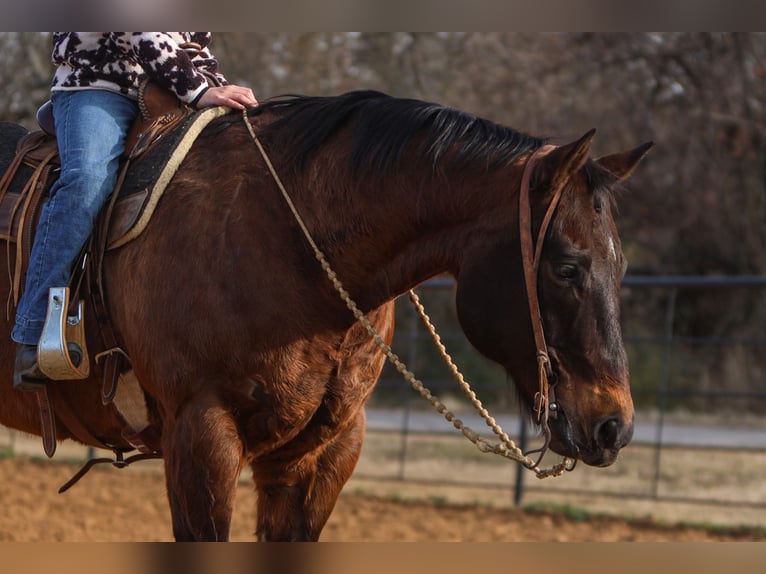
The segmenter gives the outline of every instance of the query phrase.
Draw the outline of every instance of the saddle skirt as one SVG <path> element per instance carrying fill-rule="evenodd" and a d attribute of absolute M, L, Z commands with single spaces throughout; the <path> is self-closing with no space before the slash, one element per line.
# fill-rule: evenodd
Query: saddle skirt
<path fill-rule="evenodd" d="M 133 145 L 129 145 L 118 184 L 107 209 L 103 210 L 94 228 L 107 228 L 107 250 L 120 247 L 138 236 L 146 227 L 164 191 L 197 137 L 212 120 L 229 112 L 228 108 L 216 107 L 185 114 L 167 127 L 161 125 L 162 119 L 155 125 L 166 129 L 138 133 Z M 24 251 L 28 251 L 40 211 L 47 198 L 49 189 L 57 178 L 60 167 L 55 137 L 39 130 L 23 136 L 17 146 L 16 173 L 11 174 L 9 170 L 0 182 L 0 238 L 13 242 L 28 243 Z"/>

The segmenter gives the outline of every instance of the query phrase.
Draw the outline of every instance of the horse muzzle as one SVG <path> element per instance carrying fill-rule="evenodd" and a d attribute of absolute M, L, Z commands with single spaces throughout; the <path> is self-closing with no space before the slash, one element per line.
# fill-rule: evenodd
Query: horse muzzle
<path fill-rule="evenodd" d="M 634 430 L 634 423 L 632 415 L 629 421 L 625 421 L 620 414 L 610 415 L 597 420 L 587 432 L 578 432 L 566 412 L 566 408 L 561 408 L 556 418 L 549 421 L 551 433 L 550 449 L 560 455 L 579 460 L 590 466 L 603 467 L 609 466 L 615 462 L 620 450 L 626 446 L 632 438 Z"/>

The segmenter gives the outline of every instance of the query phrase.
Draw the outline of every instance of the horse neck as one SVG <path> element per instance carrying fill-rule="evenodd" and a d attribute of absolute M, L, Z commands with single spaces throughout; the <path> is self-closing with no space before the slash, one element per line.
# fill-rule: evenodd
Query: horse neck
<path fill-rule="evenodd" d="M 456 175 L 433 174 L 427 164 L 401 166 L 397 174 L 354 181 L 349 178 L 329 175 L 324 178 L 327 187 L 320 193 L 313 193 L 310 208 L 312 233 L 349 291 L 357 294 L 363 307 L 374 308 L 433 276 L 444 273 L 457 277 L 467 252 L 483 242 L 489 244 L 494 233 L 509 234 L 509 226 L 515 225 L 517 210 L 514 190 L 518 188 L 518 169 L 510 167 L 490 173 L 465 170 Z"/>

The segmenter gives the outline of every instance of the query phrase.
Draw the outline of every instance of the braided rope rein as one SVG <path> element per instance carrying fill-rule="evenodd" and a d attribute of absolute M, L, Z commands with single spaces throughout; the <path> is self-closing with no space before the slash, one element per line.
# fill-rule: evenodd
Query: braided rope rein
<path fill-rule="evenodd" d="M 476 410 L 500 441 L 493 443 L 485 439 L 460 419 L 414 375 L 385 342 L 381 336 L 352 299 L 331 267 L 322 251 L 318 248 L 255 132 L 244 109 L 242 113 L 245 125 L 254 143 L 258 149 L 281 193 L 314 253 L 317 260 L 343 301 L 359 323 L 363 326 L 381 351 L 416 392 L 431 404 L 433 408 L 458 430 L 482 452 L 495 454 L 514 461 L 534 472 L 541 479 L 553 476 L 559 476 L 570 468 L 570 461 L 566 458 L 549 468 L 540 468 L 538 463 L 524 454 L 521 450 L 485 408 L 459 370 L 448 353 L 418 297 L 413 290 L 409 290 L 409 297 L 451 373 Z"/>

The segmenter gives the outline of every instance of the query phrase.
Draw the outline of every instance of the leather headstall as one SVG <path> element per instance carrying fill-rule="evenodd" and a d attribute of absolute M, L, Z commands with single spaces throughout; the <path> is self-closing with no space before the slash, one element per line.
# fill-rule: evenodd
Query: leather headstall
<path fill-rule="evenodd" d="M 559 407 L 555 399 L 553 384 L 548 381 L 554 376 L 545 340 L 544 329 L 537 292 L 537 281 L 544 240 L 566 183 L 566 179 L 560 180 L 555 189 L 550 190 L 552 197 L 535 239 L 533 240 L 529 186 L 532 172 L 545 147 L 535 151 L 528 159 L 523 172 L 519 197 L 519 216 L 520 240 L 524 277 L 536 350 L 536 357 L 538 365 L 539 389 L 535 396 L 536 422 L 541 425 L 546 436 L 546 447 L 550 432 L 547 425 L 549 416 L 555 418 Z"/>

